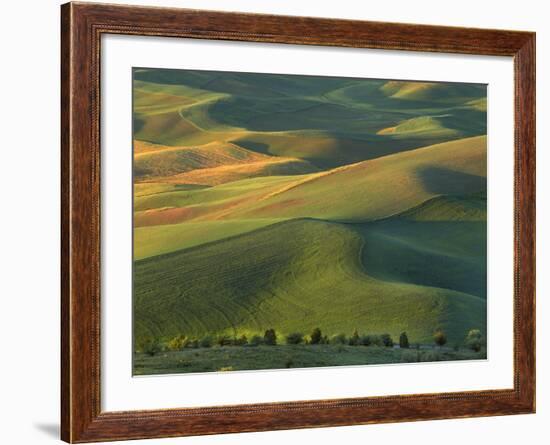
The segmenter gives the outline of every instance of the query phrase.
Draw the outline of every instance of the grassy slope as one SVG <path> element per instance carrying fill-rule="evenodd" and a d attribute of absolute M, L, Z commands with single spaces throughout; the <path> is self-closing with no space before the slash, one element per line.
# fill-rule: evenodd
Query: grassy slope
<path fill-rule="evenodd" d="M 396 214 L 421 203 L 435 196 L 445 194 L 464 194 L 476 192 L 486 187 L 486 137 L 482 136 L 437 145 L 405 152 L 336 169 L 326 173 L 314 174 L 307 177 L 297 177 L 294 182 L 269 195 L 265 195 L 252 203 L 234 207 L 230 216 L 237 217 L 249 216 L 274 217 L 312 217 L 336 220 L 365 220 L 381 218 Z"/>
<path fill-rule="evenodd" d="M 482 136 L 432 146 L 308 175 L 265 177 L 238 181 L 205 190 L 186 190 L 169 192 L 136 199 L 136 211 L 170 206 L 179 207 L 200 204 L 206 205 L 224 203 L 232 207 L 233 214 L 261 215 L 275 213 L 279 216 L 331 218 L 340 219 L 366 219 L 379 218 L 403 211 L 437 195 L 471 193 L 484 189 L 486 170 L 486 137 Z M 243 200 L 249 193 L 253 194 L 253 199 Z"/>
<path fill-rule="evenodd" d="M 465 329 L 475 327 L 484 329 L 485 305 L 481 298 L 461 292 L 409 283 L 385 281 L 374 277 L 369 270 L 369 264 L 363 267 L 364 249 L 370 248 L 359 231 L 347 225 L 308 219 L 302 219 L 275 224 L 246 234 L 142 261 L 135 262 L 135 317 L 136 339 L 149 335 L 168 337 L 178 334 L 201 335 L 208 333 L 258 332 L 273 326 L 283 333 L 297 330 L 306 332 L 319 325 L 330 334 L 357 328 L 364 332 L 377 333 L 388 332 L 395 336 L 405 329 L 413 341 L 428 342 L 437 326 L 446 329 L 452 341 L 462 339 Z M 401 254 L 408 254 L 404 248 Z"/>
<path fill-rule="evenodd" d="M 410 283 L 453 289 L 486 299 L 486 197 L 478 194 L 461 197 L 451 197 L 443 196 L 434 198 L 397 216 L 370 223 L 350 225 L 364 237 L 367 248 L 363 250 L 363 262 L 370 275 L 385 281 Z"/>
<path fill-rule="evenodd" d="M 134 223 L 135 227 L 181 222 L 196 219 L 208 220 L 220 219 L 236 206 L 250 204 L 257 200 L 259 196 L 270 194 L 284 187 L 296 178 L 292 176 L 274 176 L 243 180 L 212 187 L 201 187 L 177 186 L 163 192 L 143 194 L 134 198 Z M 158 187 L 158 184 L 151 184 L 152 187 Z"/>
<path fill-rule="evenodd" d="M 146 227 L 187 222 L 220 221 L 208 241 L 224 238 L 222 220 L 237 221 L 249 219 L 266 221 L 310 216 L 341 221 L 365 221 L 387 217 L 404 211 L 436 196 L 449 193 L 457 195 L 476 192 L 485 187 L 485 136 L 420 149 L 340 168 L 330 172 L 296 176 L 279 176 L 248 179 L 213 187 L 194 190 L 169 189 L 164 192 L 135 197 L 135 226 L 144 228 L 136 231 L 136 245 L 145 244 L 150 245 L 149 237 L 153 237 L 158 244 L 158 250 L 145 249 L 151 254 L 171 251 L 186 247 L 186 239 L 196 243 L 183 233 L 174 244 L 174 229 Z M 227 236 L 235 234 L 235 222 L 227 225 Z"/>
<path fill-rule="evenodd" d="M 149 257 L 163 254 L 211 242 L 241 234 L 282 221 L 278 219 L 247 219 L 245 220 L 230 220 L 190 222 L 183 223 L 136 227 L 134 231 L 134 258 L 138 260 Z"/>

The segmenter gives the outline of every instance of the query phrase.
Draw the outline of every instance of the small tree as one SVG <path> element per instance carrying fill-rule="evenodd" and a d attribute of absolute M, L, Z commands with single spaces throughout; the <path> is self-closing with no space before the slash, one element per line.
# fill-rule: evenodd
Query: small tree
<path fill-rule="evenodd" d="M 356 328 L 349 340 L 349 345 L 354 346 L 355 346 L 359 345 L 360 339 L 359 333 L 358 332 Z"/>
<path fill-rule="evenodd" d="M 388 347 L 393 347 L 394 343 L 394 342 L 390 334 L 382 334 L 380 337 L 382 341 L 383 346 Z"/>
<path fill-rule="evenodd" d="M 435 332 L 433 337 L 434 339 L 435 344 L 440 347 L 441 347 L 447 343 L 447 337 L 445 333 L 440 329 Z"/>
<path fill-rule="evenodd" d="M 253 335 L 248 343 L 249 346 L 258 346 L 262 344 L 263 344 L 264 340 L 260 335 Z"/>
<path fill-rule="evenodd" d="M 286 336 L 286 343 L 290 345 L 294 345 L 302 343 L 304 340 L 303 334 L 302 333 L 294 332 L 296 333 L 291 333 Z"/>
<path fill-rule="evenodd" d="M 342 333 L 334 335 L 330 338 L 330 343 L 332 344 L 339 345 L 343 345 L 347 343 L 348 342 L 347 339 L 346 335 Z"/>
<path fill-rule="evenodd" d="M 369 338 L 370 336 L 371 345 L 376 346 L 382 346 L 384 345 L 383 340 L 381 335 L 370 335 Z"/>
<path fill-rule="evenodd" d="M 211 336 L 207 335 L 200 340 L 199 345 L 200 347 L 205 348 L 210 348 L 213 344 L 213 339 Z"/>
<path fill-rule="evenodd" d="M 360 344 L 364 346 L 371 346 L 373 343 L 373 339 L 371 335 L 365 335 L 360 338 Z"/>
<path fill-rule="evenodd" d="M 481 331 L 477 329 L 473 329 L 468 332 L 465 341 L 466 346 L 476 352 L 478 352 L 481 350 L 483 337 L 482 336 Z"/>
<path fill-rule="evenodd" d="M 272 346 L 277 344 L 277 340 L 276 333 L 274 329 L 269 329 L 265 331 L 264 336 L 264 342 L 267 346 L 268 345 Z"/>
<path fill-rule="evenodd" d="M 187 337 L 184 335 L 178 335 L 170 340 L 167 345 L 167 348 L 172 351 L 177 351 L 182 350 L 185 346 L 187 342 Z"/>
<path fill-rule="evenodd" d="M 323 337 L 320 328 L 315 328 L 312 332 L 310 336 L 310 344 L 320 344 L 322 340 Z"/>
<path fill-rule="evenodd" d="M 405 331 L 400 334 L 399 341 L 400 348 L 406 348 L 408 349 L 410 347 L 408 337 Z"/>
<path fill-rule="evenodd" d="M 234 340 L 234 344 L 238 346 L 244 346 L 248 344 L 248 339 L 246 335 L 244 334 Z"/>
<path fill-rule="evenodd" d="M 227 346 L 232 344 L 232 340 L 229 336 L 225 335 L 221 335 L 217 337 L 216 342 L 219 346 Z"/>

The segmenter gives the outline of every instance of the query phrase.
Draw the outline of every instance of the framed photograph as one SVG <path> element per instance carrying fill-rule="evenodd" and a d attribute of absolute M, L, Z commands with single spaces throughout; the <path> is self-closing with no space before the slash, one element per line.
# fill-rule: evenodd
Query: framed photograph
<path fill-rule="evenodd" d="M 62 21 L 62 439 L 70 443 L 527 413 L 535 412 L 535 34 L 528 32 L 461 28 L 67 2 L 61 9 Z"/>

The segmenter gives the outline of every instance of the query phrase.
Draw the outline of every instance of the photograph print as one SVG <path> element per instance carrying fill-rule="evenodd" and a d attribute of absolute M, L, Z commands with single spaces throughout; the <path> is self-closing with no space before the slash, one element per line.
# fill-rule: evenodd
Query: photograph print
<path fill-rule="evenodd" d="M 133 375 L 147 375 L 366 365 L 487 359 L 487 88 L 486 84 L 188 70 L 133 68 Z"/>

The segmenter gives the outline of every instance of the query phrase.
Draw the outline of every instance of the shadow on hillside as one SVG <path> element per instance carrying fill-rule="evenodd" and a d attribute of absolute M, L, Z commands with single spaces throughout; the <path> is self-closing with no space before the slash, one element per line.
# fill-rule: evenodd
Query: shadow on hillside
<path fill-rule="evenodd" d="M 434 167 L 430 167 L 419 170 L 419 175 L 427 192 L 436 195 L 462 195 L 477 192 L 482 190 L 486 190 L 487 184 L 487 178 L 483 177 L 455 171 L 449 169 Z"/>

